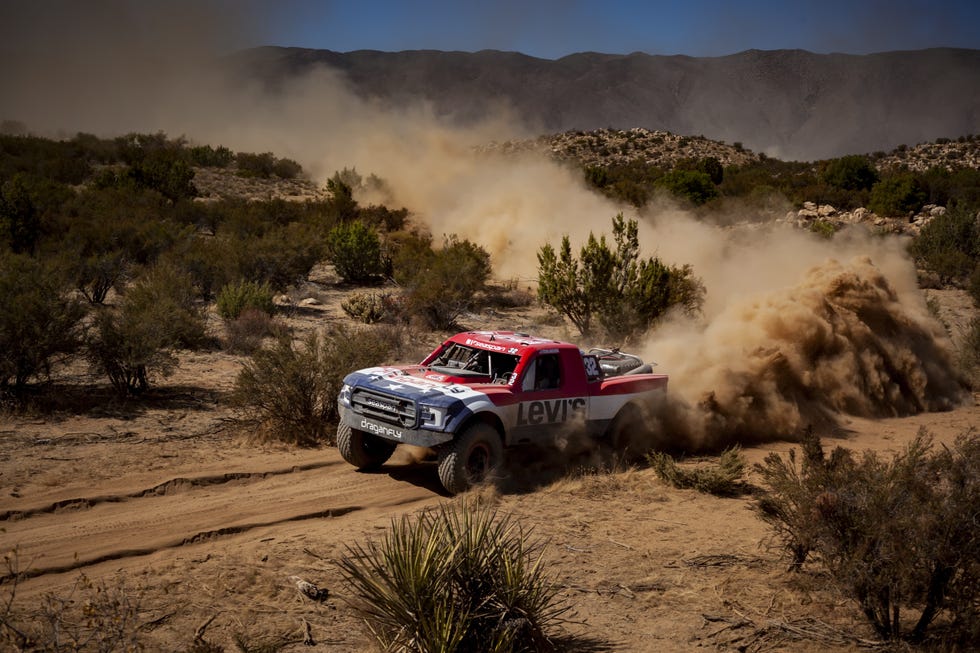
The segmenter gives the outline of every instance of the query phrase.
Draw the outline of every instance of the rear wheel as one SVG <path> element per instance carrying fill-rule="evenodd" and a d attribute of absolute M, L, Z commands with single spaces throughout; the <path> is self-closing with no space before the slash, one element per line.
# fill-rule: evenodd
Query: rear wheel
<path fill-rule="evenodd" d="M 611 449 L 610 453 L 613 459 L 629 464 L 638 463 L 653 447 L 649 427 L 645 422 L 639 408 L 631 403 L 622 408 L 613 421 L 606 434 L 606 445 Z"/>
<path fill-rule="evenodd" d="M 367 432 L 353 429 L 345 423 L 340 423 L 337 430 L 337 446 L 344 460 L 359 469 L 374 469 L 379 467 L 390 458 L 398 443 L 385 440 Z"/>
<path fill-rule="evenodd" d="M 503 448 L 500 436 L 494 428 L 484 423 L 477 423 L 470 426 L 457 438 L 440 448 L 438 462 L 438 472 L 441 483 L 450 494 L 458 494 L 486 480 L 493 470 L 501 465 L 503 458 Z"/>

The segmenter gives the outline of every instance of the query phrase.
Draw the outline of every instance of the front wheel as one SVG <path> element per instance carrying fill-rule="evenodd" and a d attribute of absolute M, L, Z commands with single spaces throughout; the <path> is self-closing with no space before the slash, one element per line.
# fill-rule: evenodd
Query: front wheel
<path fill-rule="evenodd" d="M 477 423 L 470 426 L 458 437 L 440 448 L 438 462 L 438 472 L 441 483 L 450 494 L 458 494 L 486 480 L 492 471 L 501 465 L 503 458 L 503 448 L 500 436 L 494 428 L 484 423 Z"/>
<path fill-rule="evenodd" d="M 344 460 L 359 469 L 365 470 L 376 469 L 386 462 L 392 455 L 398 443 L 385 440 L 367 432 L 353 429 L 345 423 L 339 423 L 337 431 L 337 446 Z"/>

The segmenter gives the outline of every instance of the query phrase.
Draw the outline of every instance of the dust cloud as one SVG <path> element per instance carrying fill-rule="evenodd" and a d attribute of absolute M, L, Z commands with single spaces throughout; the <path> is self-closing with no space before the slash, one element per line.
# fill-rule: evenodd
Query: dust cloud
<path fill-rule="evenodd" d="M 969 397 L 954 364 L 944 330 L 930 314 L 915 284 L 915 270 L 898 239 L 873 238 L 861 232 L 844 233 L 832 241 L 818 240 L 796 230 L 756 230 L 699 241 L 706 251 L 700 256 L 709 294 L 703 321 L 674 320 L 656 331 L 645 344 L 644 354 L 671 374 L 668 398 L 649 411 L 658 445 L 690 450 L 715 449 L 737 443 L 792 438 L 809 426 L 825 432 L 839 427 L 840 416 L 891 417 L 952 408 Z"/>
<path fill-rule="evenodd" d="M 503 104 L 483 123 L 462 129 L 424 104 L 388 104 L 353 94 L 342 74 L 326 68 L 277 81 L 274 92 L 217 55 L 245 42 L 255 23 L 246 1 L 231 13 L 220 2 L 176 3 L 191 13 L 156 11 L 145 3 L 103 0 L 89 3 L 54 2 L 8 5 L 0 11 L 4 52 L 0 65 L 0 118 L 21 120 L 38 133 L 70 135 L 83 130 L 110 137 L 130 131 L 162 131 L 201 144 L 223 145 L 237 151 L 270 152 L 297 160 L 321 183 L 343 167 L 382 177 L 389 190 L 388 205 L 404 206 L 437 237 L 455 232 L 488 248 L 497 277 L 534 280 L 537 249 L 568 234 L 577 248 L 591 231 L 605 233 L 620 207 L 585 188 L 580 171 L 558 165 L 541 155 L 501 156 L 478 153 L 478 145 L 533 135 Z M 669 402 L 654 415 L 664 434 L 698 448 L 738 440 L 784 437 L 808 424 L 832 421 L 838 412 L 880 416 L 946 408 L 963 399 L 941 328 L 929 315 L 915 283 L 915 271 L 900 241 L 843 233 L 828 242 L 791 229 L 723 228 L 699 222 L 668 202 L 660 202 L 640 215 L 643 252 L 673 264 L 691 263 L 708 288 L 703 318 L 697 323 L 671 321 L 644 342 L 643 355 L 671 375 Z M 730 216 L 735 223 L 755 216 Z"/>

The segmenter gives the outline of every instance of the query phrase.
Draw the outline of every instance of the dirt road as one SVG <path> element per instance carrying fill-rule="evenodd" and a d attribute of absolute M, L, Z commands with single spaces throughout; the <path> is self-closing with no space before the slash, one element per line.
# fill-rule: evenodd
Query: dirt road
<path fill-rule="evenodd" d="M 15 551 L 22 578 L 16 588 L 16 605 L 38 620 L 66 599 L 82 605 L 96 588 L 138 602 L 138 617 L 152 650 L 182 650 L 200 629 L 208 640 L 234 651 L 235 641 L 287 643 L 284 650 L 311 650 L 301 643 L 306 624 L 323 651 L 370 651 L 372 644 L 343 599 L 344 587 L 335 564 L 351 542 L 378 537 L 392 520 L 443 500 L 432 464 L 412 464 L 412 452 L 402 452 L 379 473 L 357 473 L 331 448 L 306 450 L 257 444 L 223 427 L 221 410 L 180 410 L 171 398 L 128 418 L 83 416 L 42 424 L 10 417 L 0 425 L 0 480 L 0 547 Z M 761 546 L 769 533 L 751 511 L 751 498 L 723 499 L 665 487 L 649 470 L 591 476 L 570 471 L 534 491 L 505 493 L 494 500 L 547 542 L 548 565 L 578 615 L 568 627 L 570 650 L 686 650 L 694 645 L 720 645 L 723 637 L 764 638 L 773 650 L 859 650 L 852 636 L 867 635 L 856 607 L 815 584 L 815 576 L 790 577 L 778 553 Z M 971 405 L 955 411 L 888 420 L 849 419 L 828 445 L 896 452 L 924 426 L 942 443 L 980 423 L 980 407 Z M 802 639 L 770 625 L 776 621 L 798 629 L 815 618 L 842 635 L 837 639 Z M 307 579 L 330 591 L 326 602 L 313 602 L 297 593 L 295 578 Z M 770 451 L 788 452 L 792 443 L 778 442 L 745 450 L 750 461 L 758 462 Z M 13 587 L 8 577 L 0 593 Z"/>

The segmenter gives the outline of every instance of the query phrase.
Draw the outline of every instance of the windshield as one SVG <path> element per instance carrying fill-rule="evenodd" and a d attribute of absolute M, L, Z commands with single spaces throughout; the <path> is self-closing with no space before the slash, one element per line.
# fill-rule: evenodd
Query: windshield
<path fill-rule="evenodd" d="M 471 347 L 457 343 L 452 343 L 435 358 L 430 362 L 430 367 L 438 371 L 456 376 L 488 376 L 494 382 L 504 382 L 509 381 L 509 377 L 516 367 L 519 361 L 519 357 L 514 355 L 488 351 Z"/>

